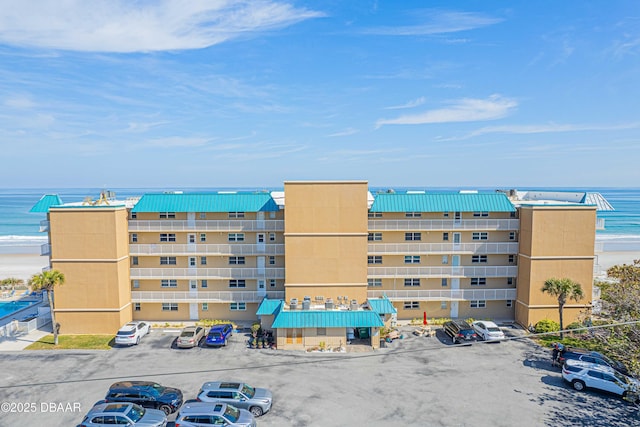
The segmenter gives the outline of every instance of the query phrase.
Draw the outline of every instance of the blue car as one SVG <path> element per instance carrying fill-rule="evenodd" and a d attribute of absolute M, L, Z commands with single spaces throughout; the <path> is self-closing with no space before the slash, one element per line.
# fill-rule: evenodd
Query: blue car
<path fill-rule="evenodd" d="M 231 324 L 222 324 L 211 327 L 204 343 L 208 346 L 226 346 L 228 337 L 232 335 L 233 328 Z"/>

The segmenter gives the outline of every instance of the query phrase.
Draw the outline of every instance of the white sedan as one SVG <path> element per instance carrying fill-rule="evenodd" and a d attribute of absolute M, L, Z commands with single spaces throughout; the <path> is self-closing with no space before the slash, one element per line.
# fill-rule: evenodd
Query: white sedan
<path fill-rule="evenodd" d="M 497 341 L 504 340 L 505 336 L 501 329 L 492 321 L 474 321 L 471 325 L 474 330 L 475 330 L 477 335 L 482 339 L 486 341 Z"/>
<path fill-rule="evenodd" d="M 142 321 L 132 322 L 126 324 L 118 331 L 115 339 L 115 343 L 121 345 L 136 345 L 140 342 L 141 338 L 150 332 L 150 324 Z"/>

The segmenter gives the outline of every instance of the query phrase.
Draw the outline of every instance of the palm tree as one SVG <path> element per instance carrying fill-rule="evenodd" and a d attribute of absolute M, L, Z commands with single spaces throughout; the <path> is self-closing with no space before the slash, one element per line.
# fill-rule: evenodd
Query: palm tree
<path fill-rule="evenodd" d="M 65 275 L 57 270 L 50 270 L 34 275 L 29 279 L 29 284 L 34 291 L 42 290 L 47 291 L 54 338 L 54 345 L 58 345 L 58 339 L 59 325 L 55 322 L 54 307 L 54 302 L 53 293 L 55 286 L 60 286 L 64 284 L 65 280 Z"/>
<path fill-rule="evenodd" d="M 1 284 L 4 285 L 10 286 L 13 288 L 24 284 L 24 280 L 22 279 L 17 278 L 13 277 L 10 277 L 3 280 L 2 280 Z"/>
<path fill-rule="evenodd" d="M 568 299 L 575 300 L 576 302 L 582 298 L 584 294 L 581 285 L 567 278 L 558 279 L 554 278 L 546 280 L 542 288 L 542 292 L 557 298 L 559 306 L 560 339 L 563 340 L 563 309 Z"/>

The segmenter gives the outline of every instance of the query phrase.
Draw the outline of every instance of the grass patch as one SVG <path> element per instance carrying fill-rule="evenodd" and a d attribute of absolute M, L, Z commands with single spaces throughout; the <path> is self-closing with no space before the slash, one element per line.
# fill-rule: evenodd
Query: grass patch
<path fill-rule="evenodd" d="M 541 346 L 551 348 L 554 343 L 561 343 L 566 346 L 571 347 L 576 347 L 594 351 L 602 351 L 603 343 L 596 340 L 583 339 L 569 336 L 566 332 L 563 340 L 561 340 L 559 335 L 551 335 L 532 336 L 531 338 L 540 344 Z"/>
<path fill-rule="evenodd" d="M 77 349 L 107 350 L 111 349 L 114 344 L 115 339 L 113 335 L 60 335 L 58 338 L 58 345 L 54 345 L 54 339 L 52 334 L 44 337 L 38 341 L 26 347 L 26 350 L 54 350 Z"/>

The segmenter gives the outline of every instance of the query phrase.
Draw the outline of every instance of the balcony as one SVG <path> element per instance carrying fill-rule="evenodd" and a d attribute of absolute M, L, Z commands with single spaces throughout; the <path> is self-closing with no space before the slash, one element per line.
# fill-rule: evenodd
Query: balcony
<path fill-rule="evenodd" d="M 518 254 L 518 242 L 485 242 L 483 243 L 399 243 L 395 244 L 391 243 L 368 243 L 368 255 L 419 255 L 432 254 L 436 255 L 443 254 Z"/>
<path fill-rule="evenodd" d="M 379 298 L 385 296 L 392 301 L 410 301 L 414 300 L 433 301 L 459 301 L 482 300 L 492 301 L 497 300 L 516 300 L 516 289 L 510 288 L 508 289 L 469 289 L 447 290 L 368 290 L 368 298 Z"/>
<path fill-rule="evenodd" d="M 130 279 L 232 279 L 284 279 L 285 275 L 285 268 L 266 268 L 262 269 L 256 268 L 245 268 L 241 267 L 231 268 L 204 268 L 195 267 L 191 268 L 130 268 Z"/>
<path fill-rule="evenodd" d="M 162 243 L 158 244 L 130 244 L 130 255 L 203 255 L 284 255 L 284 244 L 182 244 L 171 244 Z"/>
<path fill-rule="evenodd" d="M 40 246 L 40 252 L 41 256 L 49 256 L 51 253 L 51 246 L 49 243 L 45 243 Z"/>
<path fill-rule="evenodd" d="M 50 228 L 50 224 L 49 220 L 43 220 L 41 221 L 40 222 L 40 226 L 39 231 L 42 232 L 48 232 Z"/>
<path fill-rule="evenodd" d="M 265 298 L 265 293 L 260 293 L 253 291 L 209 291 L 187 292 L 157 291 L 132 291 L 132 303 L 164 303 L 168 302 L 181 303 L 227 303 L 236 302 L 259 303 Z M 284 299 L 284 291 L 267 291 L 266 296 L 270 299 Z"/>
<path fill-rule="evenodd" d="M 488 219 L 466 220 L 414 220 L 368 220 L 368 231 L 400 231 L 405 230 L 409 231 L 424 230 L 440 230 L 444 231 L 461 230 L 476 230 L 489 231 L 493 230 L 516 231 L 519 229 L 519 219 Z"/>
<path fill-rule="evenodd" d="M 230 232 L 253 231 L 284 231 L 284 220 L 196 220 L 192 221 L 186 220 L 130 220 L 128 228 L 130 232 L 177 231 L 183 231 L 202 232 L 213 231 Z"/>
<path fill-rule="evenodd" d="M 417 278 L 421 277 L 430 278 L 454 278 L 477 277 L 517 277 L 517 266 L 486 266 L 482 267 L 462 266 L 453 267 L 451 266 L 444 266 L 442 267 L 368 267 L 367 273 L 369 278 L 399 278 L 408 277 Z"/>

